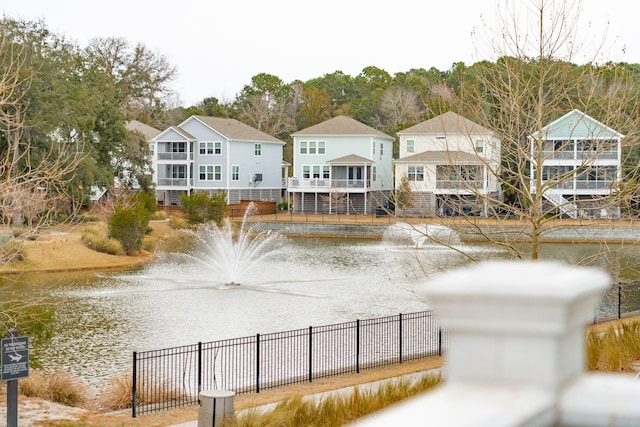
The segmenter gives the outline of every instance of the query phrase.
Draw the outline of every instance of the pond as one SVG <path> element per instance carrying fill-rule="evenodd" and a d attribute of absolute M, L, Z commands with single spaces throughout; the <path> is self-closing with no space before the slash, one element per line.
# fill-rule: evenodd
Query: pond
<path fill-rule="evenodd" d="M 183 257 L 167 256 L 141 268 L 121 272 L 40 274 L 25 275 L 8 280 L 0 290 L 0 298 L 8 298 L 9 293 L 20 300 L 55 303 L 55 337 L 37 352 L 46 368 L 63 370 L 98 388 L 105 379 L 131 370 L 132 351 L 142 351 L 252 335 L 425 310 L 431 307 L 420 295 L 421 284 L 432 274 L 463 265 L 470 261 L 460 253 L 441 247 L 425 245 L 420 248 L 401 242 L 289 238 L 282 241 L 278 248 L 245 273 L 240 286 L 228 286 L 217 273 Z M 592 262 L 610 271 L 616 281 L 621 275 L 627 280 L 638 279 L 635 253 L 622 248 L 621 252 L 611 256 L 593 258 Z M 599 245 L 574 245 L 554 244 L 544 246 L 544 258 L 567 259 L 572 262 L 588 258 L 601 251 Z M 505 256 L 502 252 L 482 245 L 456 245 L 464 252 L 482 258 L 499 258 Z"/>

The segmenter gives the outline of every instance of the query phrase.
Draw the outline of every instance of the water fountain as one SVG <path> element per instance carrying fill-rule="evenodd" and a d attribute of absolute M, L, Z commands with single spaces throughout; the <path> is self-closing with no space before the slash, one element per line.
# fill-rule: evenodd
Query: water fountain
<path fill-rule="evenodd" d="M 239 286 L 243 273 L 250 269 L 253 265 L 271 254 L 281 240 L 279 234 L 268 231 L 255 233 L 250 230 L 245 229 L 247 218 L 256 211 L 255 205 L 251 202 L 246 209 L 240 229 L 236 232 L 229 219 L 225 218 L 221 225 L 206 225 L 191 233 L 197 241 L 195 252 L 183 255 L 203 266 L 207 270 L 214 272 L 222 278 L 226 286 Z"/>
<path fill-rule="evenodd" d="M 461 243 L 460 235 L 454 230 L 443 225 L 435 224 L 411 224 L 404 222 L 398 222 L 389 227 L 385 232 L 384 239 L 391 241 L 410 241 L 415 248 L 422 248 L 428 245 L 433 244 L 448 246 L 457 245 Z"/>

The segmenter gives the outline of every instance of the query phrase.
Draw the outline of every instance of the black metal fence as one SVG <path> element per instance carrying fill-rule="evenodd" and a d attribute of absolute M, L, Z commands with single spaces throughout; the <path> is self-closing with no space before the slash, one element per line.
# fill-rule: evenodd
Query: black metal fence
<path fill-rule="evenodd" d="M 365 370 L 443 354 L 446 338 L 431 311 L 426 311 L 294 330 L 211 342 L 157 350 L 133 353 L 132 415 L 198 403 L 199 391 L 209 389 L 231 390 L 238 394 L 254 392 L 349 373 L 356 373 Z"/>
<path fill-rule="evenodd" d="M 640 315 L 640 281 L 634 281 L 636 282 L 615 284 L 610 287 L 603 295 L 600 306 L 595 309 L 593 324 L 628 317 Z"/>

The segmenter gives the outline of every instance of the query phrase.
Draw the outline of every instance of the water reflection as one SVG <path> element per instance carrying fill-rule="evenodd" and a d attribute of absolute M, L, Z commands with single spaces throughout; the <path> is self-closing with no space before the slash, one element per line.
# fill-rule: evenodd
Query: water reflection
<path fill-rule="evenodd" d="M 250 335 L 430 309 L 428 303 L 417 295 L 425 278 L 437 271 L 450 269 L 470 262 L 463 252 L 479 259 L 499 258 L 507 255 L 483 245 L 459 245 L 455 250 L 426 246 L 415 250 L 415 245 L 380 241 L 355 241 L 324 239 L 288 239 L 276 255 L 247 272 L 240 287 L 224 287 L 225 278 L 199 268 L 197 264 L 169 257 L 135 270 L 105 273 L 71 273 L 21 276 L 14 281 L 6 281 L 0 292 L 3 301 L 10 294 L 23 300 L 44 300 L 56 305 L 55 337 L 42 351 L 41 358 L 48 368 L 60 368 L 83 379 L 89 384 L 97 385 L 106 378 L 130 370 L 132 351 L 148 350 Z M 637 280 L 636 254 L 623 248 L 608 257 L 593 257 L 601 250 L 598 245 L 554 245 L 545 245 L 542 252 L 544 258 L 577 261 L 584 260 L 612 271 L 614 279 Z"/>

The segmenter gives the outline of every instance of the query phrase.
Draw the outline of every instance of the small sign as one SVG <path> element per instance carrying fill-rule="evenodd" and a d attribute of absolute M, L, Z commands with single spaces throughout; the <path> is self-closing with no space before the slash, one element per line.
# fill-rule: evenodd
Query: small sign
<path fill-rule="evenodd" d="M 1 349 L 2 374 L 0 380 L 7 381 L 29 377 L 29 336 L 17 336 L 15 337 L 3 338 L 0 343 Z"/>

